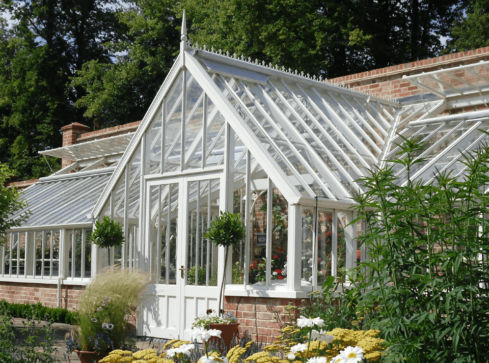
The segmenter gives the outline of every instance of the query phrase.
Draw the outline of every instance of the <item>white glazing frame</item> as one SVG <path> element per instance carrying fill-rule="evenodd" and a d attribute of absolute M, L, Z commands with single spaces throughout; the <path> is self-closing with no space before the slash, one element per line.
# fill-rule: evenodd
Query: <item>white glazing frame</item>
<path fill-rule="evenodd" d="M 85 264 L 86 252 L 86 246 L 89 242 L 89 237 L 87 232 L 91 233 L 92 229 L 90 228 L 83 228 L 81 229 L 65 229 L 64 232 L 66 237 L 65 248 L 66 253 L 63 254 L 63 264 L 65 273 L 63 277 L 71 280 L 72 281 L 77 281 L 91 278 L 91 263 L 87 265 Z M 72 262 L 76 260 L 76 233 L 81 232 L 81 236 L 80 271 L 80 276 L 76 278 L 76 270 L 75 272 L 76 263 Z M 90 275 L 86 276 L 86 271 L 90 271 Z M 92 252 L 93 248 L 91 248 L 90 255 Z M 71 270 L 70 267 L 70 261 L 71 263 Z"/>

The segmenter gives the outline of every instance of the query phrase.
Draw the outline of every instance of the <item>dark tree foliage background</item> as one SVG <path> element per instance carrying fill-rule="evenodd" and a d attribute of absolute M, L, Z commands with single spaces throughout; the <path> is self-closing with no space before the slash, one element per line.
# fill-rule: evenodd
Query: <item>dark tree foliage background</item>
<path fill-rule="evenodd" d="M 189 37 L 192 42 L 276 64 L 329 78 L 436 56 L 443 52 L 453 52 L 487 45 L 486 11 L 489 0 L 332 0 L 56 0 L 34 0 L 24 1 L 0 0 L 0 9 L 13 18 L 0 24 L 0 162 L 7 163 L 22 179 L 50 174 L 47 164 L 38 154 L 39 150 L 61 146 L 61 127 L 75 121 L 99 128 L 141 120 L 178 54 L 180 26 L 182 10 L 186 8 Z M 51 165 L 59 168 L 59 161 L 50 158 Z M 442 39 L 449 40 L 446 46 Z"/>
<path fill-rule="evenodd" d="M 22 1 L 0 0 L 0 10 L 11 16 L 11 21 L 1 23 L 0 36 L 0 162 L 7 163 L 22 179 L 43 176 L 50 173 L 46 162 L 38 155 L 38 151 L 61 146 L 60 127 L 73 122 L 80 122 L 92 126 L 93 120 L 84 116 L 84 110 L 75 107 L 76 101 L 86 93 L 83 87 L 70 87 L 70 78 L 75 77 L 85 62 L 95 59 L 106 62 L 111 62 L 111 54 L 101 44 L 124 37 L 125 31 L 117 16 L 117 0 L 38 0 Z M 51 159 L 52 164 L 60 163 L 55 159 Z"/>

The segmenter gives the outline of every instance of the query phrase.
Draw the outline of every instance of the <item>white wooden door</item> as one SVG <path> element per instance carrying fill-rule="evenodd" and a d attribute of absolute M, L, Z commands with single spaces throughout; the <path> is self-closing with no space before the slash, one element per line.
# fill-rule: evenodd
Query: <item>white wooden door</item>
<path fill-rule="evenodd" d="M 218 259 L 219 255 L 218 248 L 203 238 L 203 234 L 220 210 L 219 197 L 222 182 L 220 174 L 205 174 L 158 181 L 148 181 L 146 209 L 146 236 L 149 253 L 149 267 L 153 277 L 149 297 L 146 301 L 142 313 L 142 333 L 147 336 L 190 340 L 190 331 L 195 318 L 209 309 L 217 310 L 218 300 Z"/>

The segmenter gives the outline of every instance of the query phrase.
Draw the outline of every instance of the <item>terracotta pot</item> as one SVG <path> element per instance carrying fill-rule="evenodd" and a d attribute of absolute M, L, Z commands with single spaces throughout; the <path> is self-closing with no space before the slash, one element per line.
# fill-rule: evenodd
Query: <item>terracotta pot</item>
<path fill-rule="evenodd" d="M 75 350 L 73 351 L 77 354 L 79 359 L 81 363 L 92 363 L 93 361 L 97 362 L 102 359 L 108 355 L 104 352 L 97 352 L 85 351 Z"/>
<path fill-rule="evenodd" d="M 210 324 L 210 329 L 214 329 L 222 331 L 221 338 L 213 337 L 209 339 L 209 343 L 213 345 L 220 347 L 218 350 L 222 352 L 223 347 L 221 347 L 223 344 L 228 352 L 231 347 L 230 346 L 234 337 L 238 338 L 239 334 L 238 331 L 239 323 L 235 323 L 231 324 Z"/>

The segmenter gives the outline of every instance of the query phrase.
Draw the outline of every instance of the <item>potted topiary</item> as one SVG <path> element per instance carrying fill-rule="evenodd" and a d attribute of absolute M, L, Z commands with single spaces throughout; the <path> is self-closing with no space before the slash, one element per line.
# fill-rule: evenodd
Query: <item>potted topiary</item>
<path fill-rule="evenodd" d="M 221 304 L 223 296 L 229 248 L 236 245 L 245 238 L 246 231 L 242 223 L 240 215 L 229 212 L 221 212 L 219 216 L 213 221 L 210 227 L 204 234 L 204 238 L 212 242 L 217 246 L 221 246 L 225 248 L 224 271 L 220 289 L 218 304 L 219 313 L 221 310 Z M 238 334 L 238 325 L 236 317 L 233 322 L 229 318 L 228 320 L 223 312 L 216 315 L 220 319 L 226 320 L 226 322 L 216 322 L 211 325 L 210 328 L 222 331 L 222 337 L 228 349 L 233 337 Z"/>
<path fill-rule="evenodd" d="M 95 230 L 90 236 L 90 240 L 95 244 L 102 248 L 116 247 L 120 247 L 124 241 L 124 237 L 123 230 L 121 224 L 111 219 L 107 216 L 105 216 L 102 221 L 97 221 Z"/>

